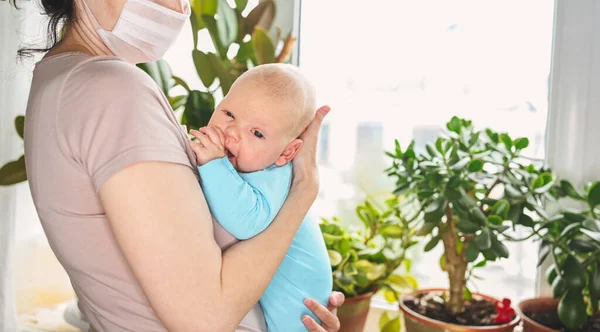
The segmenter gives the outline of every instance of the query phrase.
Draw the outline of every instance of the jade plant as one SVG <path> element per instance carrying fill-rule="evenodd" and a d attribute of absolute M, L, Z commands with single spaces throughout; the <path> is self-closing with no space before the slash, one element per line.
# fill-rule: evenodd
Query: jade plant
<path fill-rule="evenodd" d="M 463 313 L 465 302 L 472 296 L 467 284 L 477 270 L 490 262 L 509 257 L 509 249 L 502 243 L 511 238 L 508 231 L 520 225 L 532 227 L 535 223 L 530 215 L 544 212 L 541 204 L 554 184 L 553 177 L 546 169 L 534 165 L 520 155 L 529 143 L 527 138 L 513 138 L 505 133 L 499 133 L 489 129 L 477 130 L 470 121 L 454 117 L 447 123 L 446 128 L 433 144 L 427 144 L 424 152 L 415 151 L 413 142 L 403 150 L 397 140 L 395 144 L 395 151 L 385 153 L 392 158 L 392 165 L 386 173 L 397 180 L 395 193 L 415 200 L 419 207 L 419 228 L 417 235 L 427 237 L 428 241 L 424 248 L 427 252 L 439 245 L 444 246 L 440 261 L 440 268 L 448 274 L 449 291 L 444 298 L 445 308 L 454 314 Z"/>
<path fill-rule="evenodd" d="M 580 208 L 560 211 L 551 217 L 541 215 L 541 221 L 530 226 L 531 233 L 530 237 L 541 240 L 539 263 L 543 262 L 549 255 L 554 263 L 546 270 L 546 279 L 552 286 L 553 297 L 559 300 L 558 310 L 557 314 L 563 325 L 569 328 L 578 328 L 583 326 L 590 317 L 599 312 L 600 300 L 600 182 L 589 183 L 583 190 L 577 190 L 568 180 L 562 180 L 555 185 L 551 192 L 555 198 L 568 198 L 579 202 Z"/>
<path fill-rule="evenodd" d="M 191 0 L 192 12 L 190 19 L 193 35 L 191 54 L 196 71 L 203 85 L 200 89 L 193 89 L 182 79 L 173 74 L 167 62 L 163 60 L 137 65 L 153 78 L 167 97 L 173 110 L 183 109 L 180 121 L 189 128 L 196 129 L 206 125 L 214 110 L 216 97 L 226 95 L 236 78 L 253 66 L 266 63 L 283 62 L 288 60 L 296 39 L 290 34 L 282 37 L 279 28 L 274 40 L 269 34 L 276 12 L 276 3 L 272 0 L 262 1 L 245 16 L 241 14 L 247 6 L 247 0 L 236 0 L 232 6 L 227 0 Z M 11 185 L 27 180 L 24 157 L 21 157 L 0 167 L 0 185 Z M 204 52 L 198 49 L 198 33 L 204 29 L 208 32 L 216 52 Z M 24 120 L 24 116 L 18 116 L 15 120 L 17 131 L 22 138 Z M 181 87 L 184 93 L 179 93 L 176 87 Z"/>
<path fill-rule="evenodd" d="M 347 298 L 351 298 L 381 290 L 389 302 L 397 301 L 399 294 L 417 289 L 417 282 L 411 275 L 396 273 L 403 263 L 408 273 L 410 269 L 410 261 L 407 255 L 408 250 L 418 243 L 414 238 L 416 231 L 413 226 L 416 222 L 405 218 L 401 210 L 401 200 L 395 196 L 385 201 L 385 206 L 379 208 L 373 203 L 367 200 L 356 208 L 356 212 L 362 223 L 362 227 L 350 227 L 342 225 L 339 219 L 334 217 L 330 220 L 323 218 L 320 227 L 329 253 L 332 269 L 334 290 L 344 293 Z"/>

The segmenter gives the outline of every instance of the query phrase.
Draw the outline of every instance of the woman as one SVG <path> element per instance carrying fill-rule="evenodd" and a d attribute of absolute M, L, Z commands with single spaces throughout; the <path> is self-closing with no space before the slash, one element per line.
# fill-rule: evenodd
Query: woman
<path fill-rule="evenodd" d="M 195 174 L 194 156 L 188 146 L 187 135 L 180 127 L 165 97 L 155 83 L 131 63 L 159 60 L 189 17 L 189 3 L 176 0 L 41 0 L 49 17 L 52 47 L 35 68 L 26 116 L 25 149 L 28 177 L 35 205 L 51 247 L 69 275 L 82 311 L 95 331 L 267 331 L 257 301 L 273 276 L 318 191 L 315 154 L 318 131 L 328 108 L 322 107 L 302 137 L 305 144 L 293 162 L 294 179 L 287 201 L 270 227 L 255 238 L 238 243 L 213 222 Z M 301 318 L 309 331 L 337 331 L 340 323 L 331 311 L 343 303 L 343 294 L 333 293 L 328 308 L 308 299 L 306 305 L 321 319 L 322 327 L 307 316 Z M 57 22 L 66 22 L 63 38 L 57 43 Z"/>

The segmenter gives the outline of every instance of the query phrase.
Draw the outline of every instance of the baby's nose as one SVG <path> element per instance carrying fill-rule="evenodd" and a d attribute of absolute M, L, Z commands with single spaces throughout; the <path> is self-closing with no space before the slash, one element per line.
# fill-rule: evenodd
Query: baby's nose
<path fill-rule="evenodd" d="M 240 137 L 240 133 L 238 128 L 235 126 L 228 126 L 224 132 L 226 137 L 226 139 L 230 139 L 236 142 L 239 141 Z"/>

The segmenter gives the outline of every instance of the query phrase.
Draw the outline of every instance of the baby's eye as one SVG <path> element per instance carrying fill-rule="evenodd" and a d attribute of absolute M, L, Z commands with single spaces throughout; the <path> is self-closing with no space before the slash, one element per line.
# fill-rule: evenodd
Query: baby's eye
<path fill-rule="evenodd" d="M 229 111 L 225 111 L 226 116 L 233 118 L 234 118 L 233 114 Z"/>
<path fill-rule="evenodd" d="M 252 130 L 252 134 L 253 133 L 255 137 L 263 139 L 261 138 L 264 138 L 264 135 L 260 132 L 256 130 Z"/>

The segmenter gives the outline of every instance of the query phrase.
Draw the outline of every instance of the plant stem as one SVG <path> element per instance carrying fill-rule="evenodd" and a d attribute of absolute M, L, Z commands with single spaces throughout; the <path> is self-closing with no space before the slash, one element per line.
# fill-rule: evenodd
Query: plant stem
<path fill-rule="evenodd" d="M 468 264 L 466 259 L 464 250 L 459 253 L 456 246 L 458 237 L 454 229 L 452 212 L 450 206 L 447 204 L 446 211 L 446 219 L 447 228 L 441 236 L 444 246 L 444 250 L 446 261 L 446 266 L 449 279 L 450 288 L 449 293 L 450 296 L 447 305 L 451 312 L 455 314 L 462 312 L 464 309 L 464 292 L 466 285 L 466 275 Z"/>

